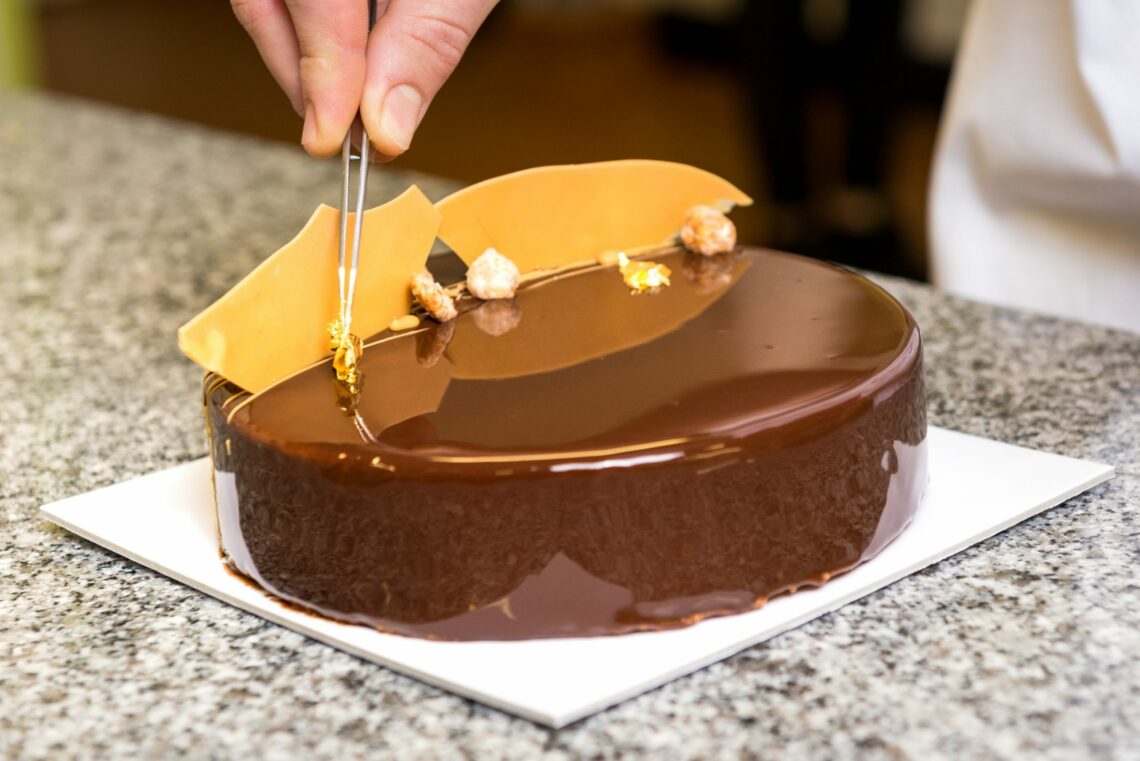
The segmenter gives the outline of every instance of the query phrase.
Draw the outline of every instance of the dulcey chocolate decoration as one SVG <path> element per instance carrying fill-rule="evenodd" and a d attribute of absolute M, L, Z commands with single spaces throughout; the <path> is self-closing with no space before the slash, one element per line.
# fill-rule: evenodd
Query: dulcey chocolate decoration
<path fill-rule="evenodd" d="M 751 199 L 729 182 L 706 171 L 685 164 L 648 160 L 624 160 L 586 164 L 540 167 L 493 178 L 459 191 L 436 203 L 442 216 L 439 237 L 469 265 L 490 247 L 511 259 L 523 274 L 595 262 L 605 251 L 623 251 L 631 256 L 644 248 L 674 243 L 687 211 L 700 203 L 726 211 L 736 205 L 750 205 Z"/>

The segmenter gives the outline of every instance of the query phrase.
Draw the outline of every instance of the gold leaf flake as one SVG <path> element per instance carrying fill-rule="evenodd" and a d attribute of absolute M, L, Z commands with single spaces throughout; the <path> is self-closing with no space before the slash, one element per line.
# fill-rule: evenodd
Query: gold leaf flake
<path fill-rule="evenodd" d="M 619 269 L 625 282 L 630 288 L 632 293 L 655 292 L 670 285 L 671 270 L 663 264 L 642 260 L 631 260 L 623 253 L 618 253 L 618 259 Z"/>

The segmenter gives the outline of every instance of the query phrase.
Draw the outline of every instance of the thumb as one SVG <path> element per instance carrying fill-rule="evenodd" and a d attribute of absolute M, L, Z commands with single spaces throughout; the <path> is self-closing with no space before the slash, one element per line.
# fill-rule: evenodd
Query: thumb
<path fill-rule="evenodd" d="M 497 1 L 492 0 L 392 0 L 369 38 L 366 57 L 366 77 L 361 108 L 362 118 L 372 143 L 382 155 L 393 158 L 407 150 L 423 116 L 435 95 L 457 65 L 471 39 Z"/>

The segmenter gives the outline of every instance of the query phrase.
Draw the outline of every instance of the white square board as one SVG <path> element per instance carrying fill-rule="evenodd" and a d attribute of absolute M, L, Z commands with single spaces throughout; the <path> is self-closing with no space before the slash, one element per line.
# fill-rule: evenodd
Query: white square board
<path fill-rule="evenodd" d="M 833 610 L 942 559 L 1112 477 L 1111 466 L 1030 450 L 933 427 L 929 430 L 930 483 L 926 498 L 911 526 L 877 557 L 819 588 L 777 598 L 754 612 L 708 620 L 685 629 L 609 637 L 508 642 L 436 642 L 380 633 L 364 627 L 336 623 L 286 608 L 225 571 L 219 559 L 209 460 L 202 459 L 42 507 L 43 516 L 77 534 L 217 598 L 350 653 L 456 693 L 549 726 L 559 727 L 705 666 Z"/>

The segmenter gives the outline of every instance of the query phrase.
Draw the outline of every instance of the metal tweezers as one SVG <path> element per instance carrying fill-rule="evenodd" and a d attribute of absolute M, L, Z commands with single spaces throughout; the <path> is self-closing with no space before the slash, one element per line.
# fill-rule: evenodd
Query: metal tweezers
<path fill-rule="evenodd" d="M 353 153 L 352 138 L 352 127 L 345 137 L 342 147 L 342 187 L 340 213 L 340 227 L 338 253 L 338 276 L 341 314 L 340 324 L 343 335 L 348 336 L 351 332 L 351 315 L 357 277 L 364 207 L 368 176 L 370 145 L 369 138 L 362 124 L 360 134 L 360 147 L 358 155 Z M 349 268 L 346 273 L 346 251 L 352 165 L 354 161 L 359 162 L 359 175 L 357 185 L 354 222 L 354 234 L 351 251 Z M 376 0 L 369 0 L 369 16 L 368 27 L 370 33 L 376 22 Z"/>

